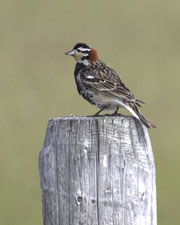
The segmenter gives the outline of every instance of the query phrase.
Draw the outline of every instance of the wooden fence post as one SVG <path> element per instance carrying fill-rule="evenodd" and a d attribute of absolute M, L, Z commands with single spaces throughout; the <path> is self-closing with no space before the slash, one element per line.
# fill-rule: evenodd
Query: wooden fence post
<path fill-rule="evenodd" d="M 40 153 L 39 162 L 40 175 L 42 192 L 43 216 L 44 225 L 157 225 L 156 210 L 156 195 L 155 170 L 153 154 L 147 129 L 136 119 L 130 116 L 114 117 L 101 116 L 103 117 L 75 117 L 55 118 L 49 121 L 43 148 Z"/>

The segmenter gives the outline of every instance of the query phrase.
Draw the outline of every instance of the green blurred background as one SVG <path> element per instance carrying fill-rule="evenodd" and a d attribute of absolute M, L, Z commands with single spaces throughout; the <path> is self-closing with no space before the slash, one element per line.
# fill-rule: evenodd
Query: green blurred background
<path fill-rule="evenodd" d="M 0 2 L 0 103 L 1 107 L 0 112 L 0 180 L 1 184 L 0 201 L 0 224 L 7 225 L 42 225 L 41 194 L 39 181 L 38 160 L 39 151 L 41 150 L 49 118 L 70 115 L 84 115 L 96 113 L 97 109 L 82 99 L 77 93 L 73 75 L 75 63 L 73 59 L 63 54 L 72 48 L 76 42 L 85 42 L 98 50 L 100 58 L 118 71 L 124 81 L 137 97 L 148 103 L 142 111 L 159 127 L 149 131 L 156 161 L 157 177 L 158 225 L 174 225 L 180 223 L 180 153 L 179 149 L 180 143 L 179 133 L 180 115 L 180 33 L 180 0 L 117 0 L 113 1 L 97 0 L 78 1 L 64 0 L 43 1 L 39 0 L 8 0 Z"/>

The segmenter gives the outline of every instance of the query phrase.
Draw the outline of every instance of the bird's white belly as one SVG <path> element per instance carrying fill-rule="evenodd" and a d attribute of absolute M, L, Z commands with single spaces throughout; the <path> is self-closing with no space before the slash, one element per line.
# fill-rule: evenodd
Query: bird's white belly
<path fill-rule="evenodd" d="M 106 109 L 107 110 L 112 110 L 112 111 L 117 109 L 117 107 L 124 107 L 124 105 L 122 101 L 120 100 L 122 99 L 118 99 L 115 97 L 106 95 L 99 93 L 94 93 L 93 96 L 92 100 L 93 98 L 93 100 L 99 108 L 102 108 L 103 106 L 107 106 Z"/>

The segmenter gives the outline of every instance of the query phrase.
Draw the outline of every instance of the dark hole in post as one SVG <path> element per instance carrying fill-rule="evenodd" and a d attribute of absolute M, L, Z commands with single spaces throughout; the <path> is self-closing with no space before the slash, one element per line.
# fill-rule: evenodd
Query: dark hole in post
<path fill-rule="evenodd" d="M 76 198 L 77 204 L 81 204 L 82 200 L 82 197 L 81 196 L 77 196 Z"/>

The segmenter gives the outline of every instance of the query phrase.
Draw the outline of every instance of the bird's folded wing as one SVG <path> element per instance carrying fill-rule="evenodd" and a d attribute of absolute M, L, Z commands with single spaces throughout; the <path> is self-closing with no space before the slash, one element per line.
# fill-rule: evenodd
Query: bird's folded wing
<path fill-rule="evenodd" d="M 111 77 L 111 74 L 104 73 L 101 71 L 93 70 L 95 71 L 89 71 L 86 73 L 83 72 L 81 78 L 81 79 L 85 86 L 87 85 L 87 86 L 92 88 L 96 90 L 105 94 L 111 95 L 125 100 L 126 101 L 134 101 L 135 99 L 135 97 L 119 78 L 114 76 L 115 74 L 113 73 Z"/>

